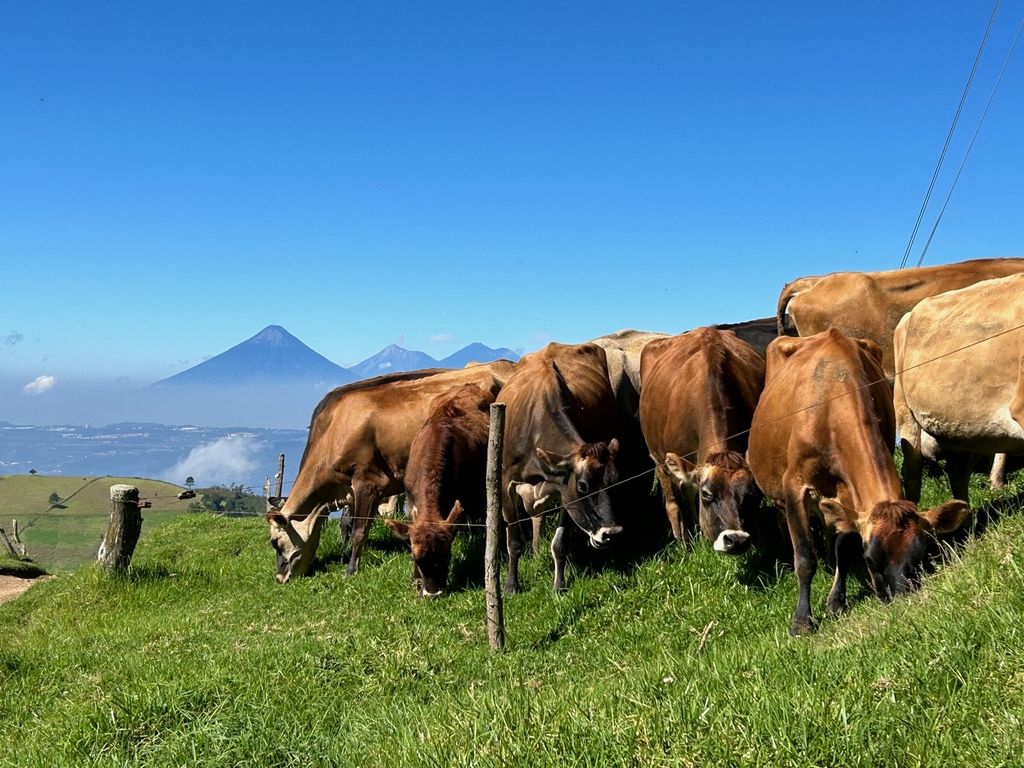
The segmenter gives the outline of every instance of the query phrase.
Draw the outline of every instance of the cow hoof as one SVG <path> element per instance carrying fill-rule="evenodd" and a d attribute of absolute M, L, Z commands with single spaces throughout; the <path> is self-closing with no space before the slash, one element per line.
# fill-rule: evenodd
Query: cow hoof
<path fill-rule="evenodd" d="M 793 636 L 812 634 L 817 630 L 817 623 L 813 618 L 809 618 L 802 621 L 794 620 L 790 629 L 790 634 Z"/>
<path fill-rule="evenodd" d="M 504 587 L 504 594 L 515 594 L 520 592 L 520 587 L 518 583 L 509 583 L 507 582 Z"/>
<path fill-rule="evenodd" d="M 827 609 L 829 613 L 835 616 L 845 614 L 849 609 L 846 599 L 842 598 L 843 599 L 829 599 L 827 603 Z"/>

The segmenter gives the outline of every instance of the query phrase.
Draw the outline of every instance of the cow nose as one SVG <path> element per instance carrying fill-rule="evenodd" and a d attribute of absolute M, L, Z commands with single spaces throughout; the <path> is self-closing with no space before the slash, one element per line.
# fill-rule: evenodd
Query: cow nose
<path fill-rule="evenodd" d="M 714 548 L 716 551 L 728 554 L 740 554 L 747 550 L 750 544 L 750 534 L 741 530 L 728 529 L 723 531 L 719 535 L 714 544 Z"/>
<path fill-rule="evenodd" d="M 592 536 L 592 537 L 597 544 L 602 546 L 607 544 L 611 539 L 621 534 L 623 527 L 615 525 L 617 526 L 607 526 L 599 528 Z"/>

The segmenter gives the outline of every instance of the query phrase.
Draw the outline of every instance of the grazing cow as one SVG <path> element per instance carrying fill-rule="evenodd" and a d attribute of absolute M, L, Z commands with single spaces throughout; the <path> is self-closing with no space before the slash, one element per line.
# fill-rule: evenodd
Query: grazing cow
<path fill-rule="evenodd" d="M 904 455 L 903 476 L 908 499 L 919 500 L 921 487 L 922 455 L 934 458 L 944 455 L 953 496 L 968 502 L 969 454 L 999 452 L 1019 454 L 1024 452 L 1024 273 L 983 282 L 924 300 L 901 320 L 894 335 L 895 356 L 898 369 L 895 385 L 897 428 Z"/>
<path fill-rule="evenodd" d="M 786 319 L 787 314 L 800 336 L 809 336 L 833 327 L 849 337 L 869 339 L 879 345 L 883 353 L 882 366 L 887 376 L 893 377 L 895 371 L 893 361 L 893 333 L 900 319 L 923 299 L 990 279 L 1024 272 L 1024 258 L 998 258 L 973 260 L 944 265 L 875 272 L 836 272 L 825 276 L 800 278 L 786 285 L 780 295 L 777 306 L 777 320 L 779 336 L 787 328 Z"/>
<path fill-rule="evenodd" d="M 718 552 L 738 554 L 748 549 L 750 536 L 743 526 L 744 512 L 754 512 L 762 499 L 744 458 L 751 419 L 764 383 L 765 362 L 754 348 L 729 331 L 703 328 L 649 343 L 642 352 L 641 373 L 644 384 L 640 399 L 640 420 L 662 492 L 666 511 L 675 539 L 683 540 L 687 525 L 680 510 L 684 506 L 691 523 L 695 516 L 702 532 Z"/>
<path fill-rule="evenodd" d="M 719 324 L 712 326 L 716 329 L 732 331 L 742 340 L 755 349 L 763 360 L 765 356 L 768 344 L 779 335 L 797 336 L 795 330 L 785 327 L 780 334 L 776 318 L 769 317 L 734 323 Z"/>
<path fill-rule="evenodd" d="M 405 477 L 411 522 L 407 523 L 391 519 L 384 521 L 398 537 L 409 540 L 414 564 L 414 577 L 419 579 L 422 596 L 432 598 L 441 595 L 446 589 L 453 542 L 457 524 L 464 518 L 483 520 L 486 504 L 485 477 L 490 405 L 494 402 L 495 392 L 473 384 L 466 384 L 434 399 L 430 414 L 412 442 Z"/>
<path fill-rule="evenodd" d="M 313 412 L 308 440 L 291 493 L 286 499 L 268 499 L 271 542 L 277 556 L 277 580 L 282 583 L 306 572 L 315 554 L 327 505 L 352 493 L 353 530 L 348 573 L 357 573 L 363 544 L 381 500 L 404 491 L 404 474 L 413 438 L 426 420 L 434 397 L 469 382 L 497 394 L 515 364 L 501 360 L 471 368 L 455 369 L 430 369 L 383 376 L 337 388 L 324 398 Z"/>
<path fill-rule="evenodd" d="M 613 495 L 607 488 L 618 481 L 616 459 L 618 452 L 616 402 L 609 381 L 605 350 L 595 344 L 567 345 L 555 343 L 522 358 L 500 394 L 506 408 L 503 460 L 503 515 L 507 524 L 509 560 L 505 591 L 519 591 L 518 562 L 524 548 L 521 521 L 530 511 L 521 509 L 519 500 L 528 497 L 539 505 L 556 493 L 563 503 L 558 528 L 550 545 L 555 564 L 554 589 L 564 589 L 564 567 L 570 520 L 586 533 L 592 546 L 603 549 L 623 531 L 613 512 Z"/>
<path fill-rule="evenodd" d="M 799 596 L 791 627 L 793 635 L 813 630 L 815 625 L 810 606 L 810 586 L 817 564 L 812 541 L 811 518 L 817 515 L 835 535 L 836 573 L 826 606 L 835 614 L 846 608 L 846 577 L 856 550 L 850 547 L 859 535 L 872 586 L 883 603 L 915 586 L 932 534 L 956 530 L 970 511 L 963 501 L 952 501 L 922 513 L 914 502 L 903 500 L 898 476 L 891 455 L 894 445 L 895 420 L 891 388 L 881 366 L 882 351 L 870 340 L 851 339 L 832 329 L 806 338 L 779 338 L 768 347 L 765 387 L 752 421 L 748 452 L 749 465 L 760 488 L 784 512 L 792 540 Z"/>

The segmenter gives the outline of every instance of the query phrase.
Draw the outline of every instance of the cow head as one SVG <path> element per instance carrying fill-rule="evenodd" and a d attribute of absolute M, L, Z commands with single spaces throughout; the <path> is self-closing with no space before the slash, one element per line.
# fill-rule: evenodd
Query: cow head
<path fill-rule="evenodd" d="M 744 530 L 743 519 L 755 511 L 761 500 L 761 493 L 742 454 L 732 451 L 709 454 L 702 465 L 695 465 L 674 453 L 665 453 L 665 465 L 680 483 L 695 486 L 698 496 L 700 529 L 705 537 L 713 543 L 715 551 L 728 554 L 741 554 L 750 547 L 750 534 Z"/>
<path fill-rule="evenodd" d="M 435 598 L 441 596 L 446 590 L 450 564 L 452 544 L 455 536 L 456 526 L 463 514 L 463 508 L 460 502 L 456 500 L 446 520 L 427 520 L 419 519 L 408 523 L 391 519 L 384 519 L 385 523 L 395 535 L 410 542 L 415 569 L 420 581 L 420 592 L 422 597 Z"/>
<path fill-rule="evenodd" d="M 608 488 L 619 481 L 615 461 L 619 448 L 618 440 L 613 438 L 608 442 L 580 443 L 571 454 L 561 456 L 538 447 L 536 452 L 545 470 L 550 476 L 560 478 L 560 493 L 562 502 L 573 521 L 588 535 L 590 544 L 596 548 L 602 548 L 623 531 L 616 521 Z"/>
<path fill-rule="evenodd" d="M 891 501 L 879 503 L 871 510 L 867 525 L 861 535 L 864 543 L 864 559 L 874 591 L 882 602 L 889 602 L 895 597 L 916 589 L 920 582 L 921 573 L 935 535 L 953 532 L 960 527 L 971 511 L 964 501 L 953 500 L 921 513 L 915 503 L 908 501 Z M 820 503 L 827 519 L 832 515 L 839 515 L 842 511 L 831 507 L 839 503 L 832 499 L 822 499 Z"/>
<path fill-rule="evenodd" d="M 279 583 L 286 583 L 291 577 L 303 575 L 309 568 L 318 547 L 321 529 L 324 517 L 314 512 L 303 518 L 286 516 L 283 512 L 285 500 L 273 497 L 267 499 L 267 515 L 270 526 L 270 543 L 275 551 L 277 562 L 277 570 L 276 577 Z"/>

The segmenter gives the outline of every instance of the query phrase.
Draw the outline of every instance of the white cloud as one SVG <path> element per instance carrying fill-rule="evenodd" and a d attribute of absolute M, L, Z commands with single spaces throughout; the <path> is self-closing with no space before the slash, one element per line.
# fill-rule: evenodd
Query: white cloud
<path fill-rule="evenodd" d="M 183 459 L 163 474 L 163 478 L 171 482 L 181 484 L 187 476 L 193 476 L 198 486 L 227 485 L 240 482 L 242 478 L 251 475 L 258 464 L 258 454 L 266 444 L 250 436 L 231 435 L 195 448 Z"/>
<path fill-rule="evenodd" d="M 429 341 L 432 343 L 446 343 L 454 341 L 455 337 L 451 334 L 445 333 L 439 333 L 429 337 Z"/>
<path fill-rule="evenodd" d="M 43 375 L 38 377 L 23 387 L 23 392 L 32 395 L 41 395 L 53 389 L 57 380 L 55 376 L 49 375 Z"/>

